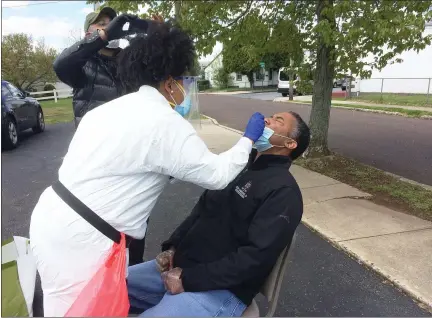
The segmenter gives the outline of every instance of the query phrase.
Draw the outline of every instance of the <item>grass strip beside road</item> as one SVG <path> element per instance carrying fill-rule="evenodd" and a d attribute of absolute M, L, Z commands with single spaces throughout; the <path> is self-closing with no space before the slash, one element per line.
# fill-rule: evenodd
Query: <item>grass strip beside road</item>
<path fill-rule="evenodd" d="M 334 155 L 321 158 L 305 159 L 299 159 L 295 163 L 305 168 L 322 174 L 371 194 L 372 196 L 371 200 L 376 203 L 432 222 L 432 191 L 426 189 L 420 186 L 404 181 L 398 179 L 381 170 L 360 163 L 352 159 L 344 157 L 335 153 Z"/>
<path fill-rule="evenodd" d="M 406 107 L 413 106 L 432 107 L 432 92 L 429 97 L 429 100 L 427 94 L 406 94 L 386 93 L 380 94 L 382 93 L 360 93 L 359 96 L 354 96 L 349 100 L 370 103 L 381 104 L 393 105 L 408 106 Z M 345 100 L 345 97 L 335 97 L 332 99 Z"/>
<path fill-rule="evenodd" d="M 42 108 L 44 113 L 45 121 L 48 124 L 62 123 L 69 122 L 73 121 L 74 115 L 73 117 L 72 98 L 67 98 L 65 99 L 58 99 L 57 103 L 53 100 L 44 101 L 40 101 Z"/>
<path fill-rule="evenodd" d="M 420 118 L 423 116 L 432 116 L 432 109 L 429 111 L 415 110 L 403 108 L 385 107 L 360 105 L 356 104 L 345 104 L 333 103 L 332 101 L 332 107 L 335 106 L 339 108 L 352 108 L 359 109 L 374 110 L 378 111 L 396 113 L 401 114 L 408 117 L 416 118 Z"/>
<path fill-rule="evenodd" d="M 371 106 L 356 104 L 346 104 L 336 103 L 332 102 L 332 107 L 337 108 L 354 109 L 363 110 L 368 110 L 385 113 L 394 113 L 402 115 L 407 117 L 416 118 L 428 117 L 432 116 L 432 107 L 430 111 L 417 110 L 405 108 L 401 108 L 378 106 Z M 292 103 L 312 105 L 311 101 L 286 101 Z"/>

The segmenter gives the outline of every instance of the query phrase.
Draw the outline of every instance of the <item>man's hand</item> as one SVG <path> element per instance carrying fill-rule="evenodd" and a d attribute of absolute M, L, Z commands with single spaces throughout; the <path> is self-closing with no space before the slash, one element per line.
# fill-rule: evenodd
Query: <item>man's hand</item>
<path fill-rule="evenodd" d="M 161 274 L 166 290 L 173 295 L 179 294 L 183 292 L 184 292 L 184 290 L 181 278 L 182 269 L 178 267 L 166 272 L 164 272 Z"/>
<path fill-rule="evenodd" d="M 169 249 L 159 254 L 156 258 L 156 262 L 158 270 L 162 273 L 173 269 L 173 259 L 175 251 L 173 249 Z"/>

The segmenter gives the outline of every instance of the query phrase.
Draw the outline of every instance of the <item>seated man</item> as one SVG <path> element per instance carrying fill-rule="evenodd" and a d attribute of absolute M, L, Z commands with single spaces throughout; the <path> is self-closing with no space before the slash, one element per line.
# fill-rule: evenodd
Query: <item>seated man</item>
<path fill-rule="evenodd" d="M 304 152 L 309 145 L 310 135 L 309 128 L 297 113 L 290 112 L 277 114 L 265 119 L 266 127 L 262 136 L 255 144 L 258 151 L 254 151 L 245 170 L 224 190 L 216 191 L 205 191 L 191 213 L 162 246 L 162 253 L 153 261 L 129 267 L 128 285 L 131 313 L 143 313 L 142 316 L 240 316 L 259 291 L 283 250 L 291 241 L 295 231 L 302 218 L 303 204 L 300 190 L 295 180 L 289 171 L 290 164 Z"/>

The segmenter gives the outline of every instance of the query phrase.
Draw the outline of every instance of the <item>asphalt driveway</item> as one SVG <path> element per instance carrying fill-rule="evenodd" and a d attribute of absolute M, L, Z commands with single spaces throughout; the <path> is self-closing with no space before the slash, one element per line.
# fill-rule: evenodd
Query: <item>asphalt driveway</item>
<path fill-rule="evenodd" d="M 299 235 L 286 273 L 276 314 L 278 316 L 430 316 L 427 312 L 421 308 L 412 300 L 375 273 L 368 270 L 340 251 L 334 248 L 320 237 L 301 225 L 298 230 Z M 60 124 L 48 126 L 46 132 L 37 136 L 29 133 L 19 148 L 13 152 L 2 152 L 2 240 L 14 235 L 28 236 L 28 231 L 31 212 L 43 190 L 57 178 L 57 171 L 66 152 L 74 131 L 73 124 Z M 203 190 L 193 185 L 180 182 L 168 187 L 161 197 L 150 219 L 145 256 L 147 260 L 154 258 L 160 250 L 160 244 L 189 213 Z M 40 285 L 35 300 L 35 315 L 40 314 L 42 309 Z M 259 304 L 264 315 L 266 302 L 259 296 Z"/>

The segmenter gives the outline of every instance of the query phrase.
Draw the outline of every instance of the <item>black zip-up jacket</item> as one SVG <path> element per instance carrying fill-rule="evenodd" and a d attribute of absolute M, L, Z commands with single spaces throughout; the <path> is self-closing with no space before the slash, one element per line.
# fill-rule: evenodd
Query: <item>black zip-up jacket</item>
<path fill-rule="evenodd" d="M 249 305 L 261 288 L 283 250 L 291 241 L 295 231 L 302 218 L 303 204 L 301 192 L 289 169 L 291 162 L 287 156 L 262 155 L 253 163 L 257 151 L 253 151 L 246 169 L 230 184 L 222 191 L 205 191 L 188 217 L 162 245 L 162 251 L 175 246 L 174 266 L 182 268 L 182 280 L 185 291 L 194 292 L 223 289 L 228 289 L 238 297 L 245 305 Z"/>
<path fill-rule="evenodd" d="M 100 38 L 96 31 L 90 36 L 74 44 L 70 47 L 64 50 L 56 59 L 53 64 L 54 70 L 61 81 L 73 88 L 73 108 L 75 117 L 83 117 L 88 111 L 114 99 L 122 95 L 117 85 L 116 76 L 117 65 L 115 56 L 111 57 L 97 53 L 109 43 Z"/>

